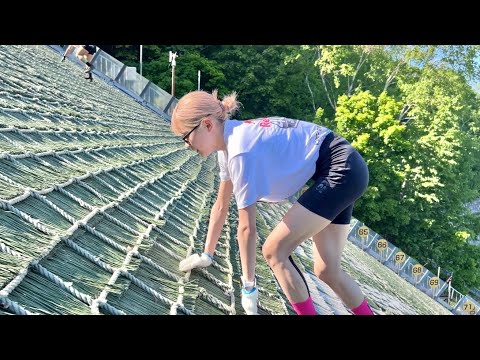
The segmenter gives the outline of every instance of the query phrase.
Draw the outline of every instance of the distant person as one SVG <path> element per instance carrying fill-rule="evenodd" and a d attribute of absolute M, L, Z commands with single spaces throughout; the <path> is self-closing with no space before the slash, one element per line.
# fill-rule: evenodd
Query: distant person
<path fill-rule="evenodd" d="M 65 51 L 62 57 L 61 62 L 65 61 L 66 57 L 76 48 L 76 55 L 79 60 L 85 63 L 85 73 L 87 74 L 86 79 L 92 81 L 93 77 L 92 76 L 92 71 L 95 67 L 91 62 L 96 51 L 96 45 L 69 45 Z"/>
<path fill-rule="evenodd" d="M 285 200 L 301 189 L 311 178 L 314 182 L 291 207 L 266 239 L 262 249 L 263 255 L 295 311 L 300 315 L 315 315 L 315 310 L 306 281 L 291 257 L 292 252 L 307 239 L 313 238 L 314 273 L 323 281 L 330 286 L 355 315 L 374 315 L 359 286 L 341 267 L 341 255 L 347 240 L 354 202 L 366 191 L 369 178 L 368 168 L 363 158 L 347 141 L 327 128 L 308 122 L 280 117 L 271 117 L 242 121 L 227 119 L 239 106 L 234 93 L 218 101 L 216 90 L 212 94 L 202 91 L 194 91 L 181 98 L 173 111 L 171 124 L 173 133 L 181 136 L 187 147 L 206 157 L 216 150 L 220 172 L 220 183 L 216 201 L 210 212 L 210 220 L 204 250 L 201 255 L 194 254 L 179 263 L 179 269 L 183 271 L 209 266 L 212 262 L 214 251 L 226 218 L 232 193 L 235 197 L 239 218 L 237 235 L 242 269 L 242 305 L 247 314 L 256 314 L 258 295 L 255 278 L 257 229 L 256 224 L 256 201 L 276 202 Z"/>

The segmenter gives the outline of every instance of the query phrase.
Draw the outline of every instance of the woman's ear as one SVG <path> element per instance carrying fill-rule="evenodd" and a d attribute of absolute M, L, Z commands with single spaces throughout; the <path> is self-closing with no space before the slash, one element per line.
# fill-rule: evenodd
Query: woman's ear
<path fill-rule="evenodd" d="M 204 121 L 205 126 L 209 132 L 213 127 L 213 124 L 211 119 L 207 117 Z"/>

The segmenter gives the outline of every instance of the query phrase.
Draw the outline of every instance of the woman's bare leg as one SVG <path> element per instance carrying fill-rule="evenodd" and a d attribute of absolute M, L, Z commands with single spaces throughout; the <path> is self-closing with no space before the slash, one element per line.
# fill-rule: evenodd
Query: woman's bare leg
<path fill-rule="evenodd" d="M 309 296 L 307 286 L 302 276 L 289 259 L 289 257 L 296 247 L 304 241 L 328 226 L 330 220 L 316 214 L 307 209 L 298 203 L 295 203 L 288 211 L 280 222 L 274 229 L 265 242 L 262 248 L 263 255 L 276 277 L 289 301 L 293 304 L 305 301 Z"/>
<path fill-rule="evenodd" d="M 360 288 L 354 280 L 346 273 L 341 268 L 341 256 L 346 243 L 349 230 L 349 224 L 330 224 L 317 234 L 312 237 L 313 241 L 312 247 L 314 260 L 314 273 L 332 289 L 350 309 L 355 308 L 361 304 L 364 297 Z"/>

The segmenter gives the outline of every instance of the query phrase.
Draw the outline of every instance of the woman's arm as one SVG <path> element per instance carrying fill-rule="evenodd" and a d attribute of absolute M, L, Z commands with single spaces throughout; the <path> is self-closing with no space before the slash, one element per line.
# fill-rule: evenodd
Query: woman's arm
<path fill-rule="evenodd" d="M 214 252 L 224 224 L 226 219 L 230 203 L 230 199 L 233 191 L 233 183 L 229 180 L 227 181 L 221 181 L 218 192 L 216 201 L 213 206 L 210 213 L 210 217 L 208 230 L 204 250 L 204 252 L 208 254 L 213 257 Z"/>
<path fill-rule="evenodd" d="M 210 219 L 205 246 L 204 253 L 200 255 L 195 253 L 183 260 L 179 264 L 179 270 L 187 272 L 194 268 L 203 268 L 209 266 L 212 262 L 215 249 L 228 212 L 230 202 L 230 198 L 233 191 L 233 187 L 232 182 L 229 180 L 220 182 L 219 190 L 217 195 L 217 199 L 210 212 Z"/>

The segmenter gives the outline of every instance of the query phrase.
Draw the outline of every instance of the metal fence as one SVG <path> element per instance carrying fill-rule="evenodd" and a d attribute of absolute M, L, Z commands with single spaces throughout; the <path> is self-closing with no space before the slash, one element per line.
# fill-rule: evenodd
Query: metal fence
<path fill-rule="evenodd" d="M 462 315 L 480 315 L 480 305 L 477 301 L 470 297 L 462 294 L 446 282 L 430 271 L 415 259 L 405 253 L 400 249 L 369 228 L 363 223 L 356 219 L 352 219 L 348 239 L 369 254 L 417 288 L 434 299 L 455 314 Z"/>
<path fill-rule="evenodd" d="M 136 68 L 127 66 L 123 63 L 97 47 L 97 51 L 94 56 L 91 62 L 95 67 L 94 73 L 98 76 L 100 76 L 113 82 L 120 88 L 137 100 L 149 105 L 149 107 L 157 110 L 165 119 L 169 121 L 173 110 L 178 100 L 167 92 L 136 72 Z M 63 53 L 68 45 L 63 46 L 55 45 L 50 45 L 51 48 L 59 53 Z M 70 54 L 68 58 L 77 63 L 81 64 L 80 60 L 76 58 L 75 54 Z"/>

